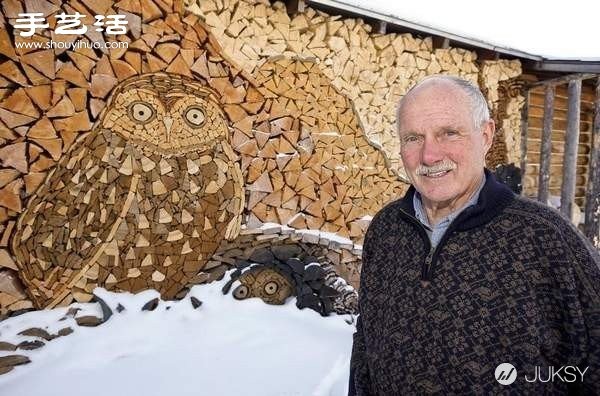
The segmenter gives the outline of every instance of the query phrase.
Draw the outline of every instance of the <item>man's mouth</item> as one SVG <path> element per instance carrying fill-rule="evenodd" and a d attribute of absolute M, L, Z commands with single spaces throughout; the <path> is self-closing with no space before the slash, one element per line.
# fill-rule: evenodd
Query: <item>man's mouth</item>
<path fill-rule="evenodd" d="M 443 171 L 429 173 L 422 175 L 431 178 L 439 178 L 444 176 L 452 170 L 445 170 Z"/>
<path fill-rule="evenodd" d="M 416 171 L 417 176 L 423 176 L 429 179 L 439 179 L 445 176 L 453 170 L 457 168 L 457 166 L 453 161 L 447 160 L 440 161 L 434 164 L 430 165 L 422 165 L 417 166 Z"/>

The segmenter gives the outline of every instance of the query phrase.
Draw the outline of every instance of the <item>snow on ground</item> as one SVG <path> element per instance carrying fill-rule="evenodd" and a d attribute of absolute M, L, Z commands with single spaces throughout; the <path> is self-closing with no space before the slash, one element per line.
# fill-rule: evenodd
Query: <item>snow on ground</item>
<path fill-rule="evenodd" d="M 158 295 L 157 291 L 147 291 L 134 295 L 127 293 L 111 293 L 97 288 L 99 294 L 116 312 L 107 322 L 97 327 L 78 327 L 72 317 L 59 321 L 67 313 L 67 308 L 31 312 L 0 322 L 0 340 L 17 344 L 27 338 L 16 334 L 27 328 L 40 327 L 54 333 L 68 325 L 75 330 L 72 334 L 47 342 L 44 347 L 33 351 L 0 352 L 0 356 L 23 354 L 29 356 L 32 363 L 20 366 L 0 377 L 0 395 L 20 396 L 53 395 L 119 396 L 221 395 L 274 396 L 346 396 L 352 338 L 355 328 L 349 315 L 322 317 L 310 309 L 298 310 L 292 297 L 282 306 L 267 305 L 260 299 L 236 300 L 229 294 L 223 296 L 221 289 L 228 277 L 221 281 L 194 287 L 182 301 L 162 301 L 154 311 L 140 311 L 143 305 Z M 93 314 L 102 317 L 99 303 L 71 305 L 83 309 L 76 316 Z M 202 305 L 194 310 L 190 301 L 192 295 L 202 301 Z M 114 309 L 118 303 L 127 308 L 119 314 Z"/>

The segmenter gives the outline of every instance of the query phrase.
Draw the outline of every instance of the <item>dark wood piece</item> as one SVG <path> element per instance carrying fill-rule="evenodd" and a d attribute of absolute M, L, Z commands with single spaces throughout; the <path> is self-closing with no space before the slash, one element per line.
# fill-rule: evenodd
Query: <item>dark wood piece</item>
<path fill-rule="evenodd" d="M 446 49 L 450 48 L 450 41 L 448 38 L 440 36 L 433 36 L 432 39 L 432 44 L 434 49 Z"/>
<path fill-rule="evenodd" d="M 295 15 L 299 13 L 303 13 L 305 9 L 305 1 L 303 0 L 292 0 L 290 1 L 286 1 L 286 5 L 287 13 L 290 15 Z"/>

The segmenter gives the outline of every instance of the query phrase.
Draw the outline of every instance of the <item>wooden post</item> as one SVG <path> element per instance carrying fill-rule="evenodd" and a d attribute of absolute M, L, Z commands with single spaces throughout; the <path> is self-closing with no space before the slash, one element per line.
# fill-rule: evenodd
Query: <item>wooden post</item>
<path fill-rule="evenodd" d="M 538 200 L 544 204 L 548 203 L 549 188 L 550 168 L 552 144 L 552 129 L 554 105 L 555 86 L 551 84 L 546 84 L 545 89 L 544 114 L 543 123 L 543 128 L 541 140 L 540 163 L 538 189 Z"/>
<path fill-rule="evenodd" d="M 563 177 L 561 191 L 561 213 L 566 217 L 571 219 L 571 208 L 574 200 L 576 180 L 576 166 L 580 127 L 580 112 L 581 80 L 571 80 L 568 85 L 568 102 L 567 125 L 563 162 Z"/>
<path fill-rule="evenodd" d="M 387 32 L 387 22 L 385 21 L 379 20 L 377 26 L 377 30 L 379 34 L 386 34 Z"/>
<path fill-rule="evenodd" d="M 527 149 L 528 127 L 528 118 L 529 106 L 530 94 L 529 90 L 525 88 L 524 92 L 525 100 L 521 112 L 521 142 L 520 146 L 521 154 L 521 162 L 520 160 L 521 174 L 522 186 L 523 186 L 521 194 L 524 195 L 525 193 L 525 187 L 524 189 L 527 163 Z"/>
<path fill-rule="evenodd" d="M 600 76 L 596 78 L 595 103 L 595 113 L 592 134 L 592 149 L 590 155 L 590 159 L 588 175 L 586 200 L 585 215 L 585 220 L 584 231 L 586 236 L 591 239 L 595 246 L 600 248 Z"/>

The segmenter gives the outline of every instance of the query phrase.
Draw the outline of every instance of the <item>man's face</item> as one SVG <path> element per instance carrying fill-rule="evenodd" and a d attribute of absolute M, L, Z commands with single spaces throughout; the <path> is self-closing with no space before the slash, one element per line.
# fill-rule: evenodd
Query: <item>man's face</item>
<path fill-rule="evenodd" d="M 405 101 L 401 109 L 399 131 L 401 146 L 401 156 L 407 173 L 416 190 L 428 201 L 442 206 L 464 204 L 478 187 L 485 163 L 485 156 L 491 145 L 494 132 L 493 120 L 482 126 L 478 131 L 474 125 L 470 100 L 462 89 L 446 81 L 433 81 L 418 88 Z"/>

